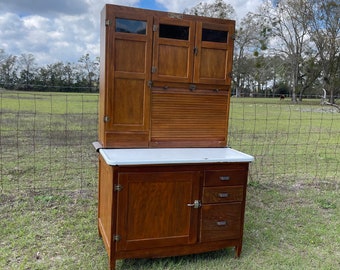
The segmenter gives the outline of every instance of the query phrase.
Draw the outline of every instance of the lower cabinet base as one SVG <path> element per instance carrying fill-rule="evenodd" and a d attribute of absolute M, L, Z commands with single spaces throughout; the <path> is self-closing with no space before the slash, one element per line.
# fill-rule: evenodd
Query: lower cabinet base
<path fill-rule="evenodd" d="M 156 258 L 187 255 L 219 250 L 230 247 L 235 249 L 235 257 L 239 257 L 242 249 L 243 228 L 248 169 L 249 162 L 227 162 L 188 164 L 136 165 L 108 165 L 101 155 L 99 161 L 99 179 L 98 226 L 99 234 L 102 238 L 109 257 L 110 270 L 116 269 L 116 260 L 132 258 Z"/>

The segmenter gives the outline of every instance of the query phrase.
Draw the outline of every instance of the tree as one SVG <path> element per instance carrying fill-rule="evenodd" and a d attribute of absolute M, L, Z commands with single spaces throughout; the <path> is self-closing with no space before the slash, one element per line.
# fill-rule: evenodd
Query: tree
<path fill-rule="evenodd" d="M 308 17 L 309 33 L 312 38 L 312 42 L 314 43 L 317 50 L 317 58 L 319 59 L 319 63 L 321 67 L 323 89 L 330 94 L 329 102 L 334 105 L 335 101 L 335 91 L 340 88 L 340 61 L 339 63 L 340 55 L 340 5 L 338 1 L 330 0 L 310 0 L 308 3 Z"/>
<path fill-rule="evenodd" d="M 19 61 L 21 69 L 20 77 L 26 91 L 27 90 L 32 87 L 30 86 L 33 81 L 34 77 L 34 73 L 36 64 L 35 61 L 35 57 L 32 55 L 34 54 L 21 54 L 20 58 L 19 56 Z"/>
<path fill-rule="evenodd" d="M 274 7 L 270 4 L 263 5 L 264 9 L 259 16 L 263 16 L 263 28 L 270 28 L 275 46 L 276 54 L 282 55 L 286 60 L 291 73 L 290 82 L 292 93 L 292 101 L 297 103 L 297 93 L 303 89 L 302 84 L 302 68 L 305 64 L 306 54 L 307 51 L 311 50 L 308 29 L 308 23 L 307 2 L 310 0 L 280 0 L 276 7 Z"/>
<path fill-rule="evenodd" d="M 99 61 L 98 57 L 95 61 L 91 60 L 90 55 L 87 53 L 79 59 L 79 68 L 80 76 L 83 80 L 85 82 L 85 86 L 89 87 L 90 89 L 98 83 L 99 79 L 99 74 L 98 69 L 99 65 Z"/>
<path fill-rule="evenodd" d="M 201 16 L 216 18 L 229 19 L 234 18 L 236 13 L 234 9 L 231 5 L 226 3 L 222 0 L 214 0 L 216 1 L 210 4 L 205 2 L 201 2 L 197 5 L 193 7 L 190 9 L 185 9 L 184 12 L 186 14 L 190 14 L 194 15 Z"/>
<path fill-rule="evenodd" d="M 260 22 L 261 18 L 255 14 L 248 13 L 246 17 L 241 21 L 240 26 L 236 30 L 236 34 L 234 54 L 233 79 L 233 86 L 236 92 L 236 96 L 238 97 L 244 89 L 246 80 L 250 81 L 248 76 L 252 73 L 254 67 L 255 61 L 248 61 L 254 58 L 260 57 L 261 52 L 267 50 L 267 45 L 268 39 L 267 30 L 262 28 L 262 26 Z"/>
<path fill-rule="evenodd" d="M 12 55 L 8 55 L 6 58 L 1 61 L 0 72 L 0 81 L 2 86 L 6 88 L 13 88 L 17 79 L 16 70 L 17 72 L 16 62 L 17 64 L 17 57 Z"/>

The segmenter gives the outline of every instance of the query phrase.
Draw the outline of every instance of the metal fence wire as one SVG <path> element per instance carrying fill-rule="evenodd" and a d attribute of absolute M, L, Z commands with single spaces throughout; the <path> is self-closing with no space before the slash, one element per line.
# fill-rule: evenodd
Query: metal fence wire
<path fill-rule="evenodd" d="M 32 191 L 56 192 L 61 191 L 86 191 L 97 192 L 97 155 L 91 143 L 97 140 L 98 116 L 98 94 L 44 93 L 20 92 L 0 90 L 0 193 L 13 193 Z M 340 115 L 334 107 L 320 106 L 320 101 L 316 100 L 293 105 L 289 100 L 246 98 L 232 98 L 230 111 L 228 145 L 233 148 L 255 156 L 255 162 L 250 165 L 249 184 L 269 183 L 273 180 L 285 182 L 290 182 L 292 186 L 307 184 L 313 182 L 332 182 L 338 188 L 340 176 Z"/>

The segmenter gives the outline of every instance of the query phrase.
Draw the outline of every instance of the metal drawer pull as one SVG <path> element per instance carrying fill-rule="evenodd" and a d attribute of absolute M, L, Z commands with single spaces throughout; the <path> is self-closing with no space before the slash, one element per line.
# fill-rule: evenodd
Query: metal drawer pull
<path fill-rule="evenodd" d="M 219 193 L 218 196 L 220 198 L 225 198 L 229 197 L 229 194 L 227 193 Z"/>
<path fill-rule="evenodd" d="M 187 204 L 187 206 L 196 208 L 200 208 L 201 206 L 201 201 L 197 200 L 195 200 L 194 203 L 190 204 Z"/>
<path fill-rule="evenodd" d="M 227 221 L 217 221 L 217 225 L 220 226 L 226 226 L 227 225 Z"/>
<path fill-rule="evenodd" d="M 221 176 L 218 178 L 222 181 L 226 181 L 230 180 L 230 176 Z"/>

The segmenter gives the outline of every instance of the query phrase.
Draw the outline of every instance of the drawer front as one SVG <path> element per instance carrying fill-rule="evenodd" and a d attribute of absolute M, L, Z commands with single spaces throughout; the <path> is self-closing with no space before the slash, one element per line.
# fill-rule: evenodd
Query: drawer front
<path fill-rule="evenodd" d="M 216 186 L 235 185 L 242 185 L 246 184 L 247 180 L 247 170 L 210 170 L 212 171 L 207 171 L 205 172 L 204 185 L 207 186 Z"/>
<path fill-rule="evenodd" d="M 202 208 L 201 231 L 201 235 L 200 237 L 202 242 L 207 241 L 211 241 L 227 239 L 236 239 L 241 237 L 242 228 L 241 228 L 242 207 L 241 203 L 231 203 L 227 204 L 203 205 Z"/>
<path fill-rule="evenodd" d="M 203 190 L 203 195 L 202 202 L 205 203 L 219 203 L 228 202 L 243 201 L 244 197 L 243 186 L 226 186 L 224 187 L 204 187 Z"/>

